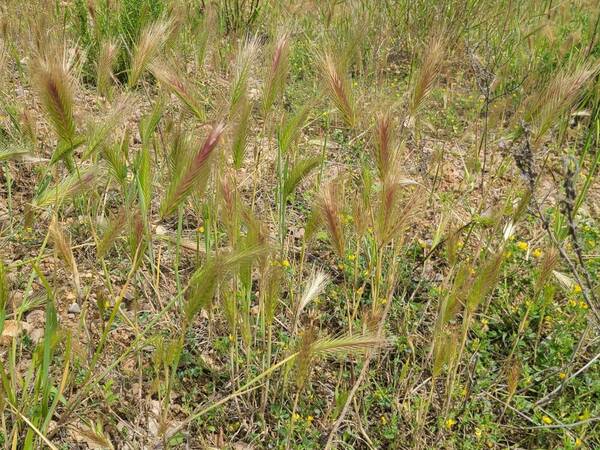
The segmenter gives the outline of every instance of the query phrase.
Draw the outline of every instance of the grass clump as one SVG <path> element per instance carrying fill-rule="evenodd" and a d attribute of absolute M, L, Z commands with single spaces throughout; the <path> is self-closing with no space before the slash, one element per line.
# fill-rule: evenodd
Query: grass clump
<path fill-rule="evenodd" d="M 594 2 L 483 1 L 323 1 L 319 2 L 75 0 L 54 4 L 8 0 L 0 7 L 0 439 L 5 448 L 300 448 L 589 449 L 600 448 L 599 351 L 600 289 L 598 183 L 600 12 Z"/>

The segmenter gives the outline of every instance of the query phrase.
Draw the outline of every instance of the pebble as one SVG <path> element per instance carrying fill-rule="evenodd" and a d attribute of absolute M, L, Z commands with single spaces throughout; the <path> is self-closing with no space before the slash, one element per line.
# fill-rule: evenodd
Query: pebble
<path fill-rule="evenodd" d="M 79 314 L 81 310 L 81 309 L 78 303 L 73 303 L 69 306 L 68 311 L 70 313 L 75 314 Z"/>
<path fill-rule="evenodd" d="M 42 341 L 44 336 L 44 329 L 40 328 L 36 328 L 31 331 L 30 336 L 30 337 L 34 344 L 36 344 Z"/>

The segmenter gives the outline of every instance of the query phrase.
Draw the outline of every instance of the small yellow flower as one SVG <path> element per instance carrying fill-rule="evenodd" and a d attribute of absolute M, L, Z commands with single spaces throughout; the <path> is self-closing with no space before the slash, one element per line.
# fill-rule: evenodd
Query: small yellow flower
<path fill-rule="evenodd" d="M 582 292 L 582 289 L 580 285 L 579 284 L 575 284 L 572 289 L 572 291 L 574 294 L 578 294 Z"/>
<path fill-rule="evenodd" d="M 489 320 L 484 318 L 484 319 L 481 320 L 481 322 L 483 325 L 487 325 L 489 324 Z"/>
<path fill-rule="evenodd" d="M 427 244 L 424 240 L 418 239 L 418 243 L 420 247 L 425 248 L 427 248 Z"/>
<path fill-rule="evenodd" d="M 573 299 L 569 299 L 568 304 L 570 305 L 568 306 L 576 307 L 577 305 L 577 301 Z"/>
<path fill-rule="evenodd" d="M 388 422 L 387 418 L 386 418 L 383 414 L 380 418 L 381 423 L 384 425 L 386 425 Z"/>
<path fill-rule="evenodd" d="M 364 270 L 363 275 L 365 277 L 369 276 L 369 272 L 368 270 Z"/>
<path fill-rule="evenodd" d="M 523 241 L 518 241 L 516 245 L 518 249 L 523 251 L 527 251 L 529 247 L 528 243 Z"/>
<path fill-rule="evenodd" d="M 338 269 L 343 270 L 344 270 L 345 266 L 343 263 L 339 263 L 338 265 Z"/>
<path fill-rule="evenodd" d="M 564 372 L 560 372 L 559 374 L 559 378 L 562 380 L 564 380 L 567 376 L 568 375 Z"/>
<path fill-rule="evenodd" d="M 282 261 L 281 264 L 283 267 L 288 268 L 290 267 L 290 262 L 286 259 Z"/>
<path fill-rule="evenodd" d="M 542 252 L 541 249 L 537 248 L 532 251 L 532 256 L 535 258 L 540 258 L 542 256 Z"/>
<path fill-rule="evenodd" d="M 301 417 L 298 413 L 294 413 L 292 416 L 292 421 L 298 421 Z"/>
<path fill-rule="evenodd" d="M 579 307 L 582 309 L 588 309 L 588 306 L 586 302 L 584 301 L 580 301 L 579 303 Z"/>
<path fill-rule="evenodd" d="M 545 415 L 542 417 L 542 421 L 546 424 L 548 424 L 548 425 L 553 423 L 553 420 L 549 417 Z"/>
<path fill-rule="evenodd" d="M 356 255 L 352 254 L 349 254 L 347 257 L 349 261 L 354 261 L 356 259 Z"/>
<path fill-rule="evenodd" d="M 381 299 L 380 297 L 380 301 L 379 299 L 380 304 L 385 305 L 387 303 L 387 299 L 383 297 Z"/>
<path fill-rule="evenodd" d="M 445 425 L 447 429 L 452 429 L 453 426 L 457 423 L 455 419 L 450 418 L 446 420 Z"/>
<path fill-rule="evenodd" d="M 576 438 L 575 443 L 575 447 L 581 447 L 583 443 L 581 439 L 580 438 Z"/>
<path fill-rule="evenodd" d="M 310 416 L 307 416 L 306 420 L 310 425 L 313 422 L 314 418 L 313 416 L 309 415 Z"/>
<path fill-rule="evenodd" d="M 481 438 L 482 434 L 482 430 L 478 428 L 475 428 L 475 434 L 477 438 Z"/>
<path fill-rule="evenodd" d="M 204 233 L 205 231 L 205 230 L 204 226 L 199 226 L 197 230 L 199 234 L 200 233 Z"/>
<path fill-rule="evenodd" d="M 457 242 L 457 247 L 458 249 L 462 249 L 464 247 L 464 243 L 462 240 Z"/>

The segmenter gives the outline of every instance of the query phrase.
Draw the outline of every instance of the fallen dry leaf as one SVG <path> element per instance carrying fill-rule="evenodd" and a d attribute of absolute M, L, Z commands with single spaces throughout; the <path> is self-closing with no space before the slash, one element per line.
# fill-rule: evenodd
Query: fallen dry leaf
<path fill-rule="evenodd" d="M 9 345 L 15 337 L 17 337 L 25 330 L 27 333 L 30 329 L 30 326 L 27 322 L 11 320 L 6 320 L 4 323 L 4 327 L 2 333 L 0 337 L 0 345 Z"/>

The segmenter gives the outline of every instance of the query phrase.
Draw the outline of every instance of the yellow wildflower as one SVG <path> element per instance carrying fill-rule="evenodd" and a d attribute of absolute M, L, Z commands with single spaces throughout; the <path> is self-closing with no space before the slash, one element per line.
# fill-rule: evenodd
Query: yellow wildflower
<path fill-rule="evenodd" d="M 204 233 L 205 231 L 205 230 L 204 226 L 199 226 L 197 230 L 200 233 Z"/>
<path fill-rule="evenodd" d="M 448 429 L 452 429 L 453 426 L 457 423 L 455 419 L 449 418 L 448 418 L 445 423 L 446 428 Z"/>
<path fill-rule="evenodd" d="M 313 416 L 309 415 L 310 416 L 307 416 L 306 420 L 310 425 L 313 422 L 314 418 Z"/>
<path fill-rule="evenodd" d="M 579 284 L 575 284 L 572 289 L 572 291 L 574 294 L 578 294 L 582 292 L 582 289 L 580 285 Z"/>
<path fill-rule="evenodd" d="M 559 378 L 562 380 L 564 380 L 567 376 L 568 375 L 564 372 L 560 372 L 559 374 Z"/>
<path fill-rule="evenodd" d="M 477 438 L 481 438 L 482 434 L 482 430 L 478 428 L 475 428 L 475 434 Z"/>
<path fill-rule="evenodd" d="M 542 417 L 542 421 L 546 424 L 548 424 L 548 425 L 553 423 L 553 420 L 549 417 L 545 415 Z"/>
<path fill-rule="evenodd" d="M 347 258 L 348 258 L 349 261 L 354 261 L 356 258 L 357 257 L 353 254 L 349 254 Z"/>
<path fill-rule="evenodd" d="M 532 256 L 535 258 L 540 258 L 542 256 L 542 252 L 541 249 L 537 248 L 532 251 Z"/>
<path fill-rule="evenodd" d="M 294 413 L 292 416 L 292 421 L 294 421 L 294 422 L 300 419 L 301 417 L 298 413 Z"/>
<path fill-rule="evenodd" d="M 588 309 L 588 306 L 586 302 L 584 301 L 580 301 L 579 303 L 579 307 L 582 309 Z"/>
<path fill-rule="evenodd" d="M 286 268 L 290 267 L 290 262 L 286 259 L 281 262 L 281 265 Z"/>
<path fill-rule="evenodd" d="M 523 251 L 527 251 L 529 247 L 528 243 L 523 241 L 518 241 L 516 245 L 518 249 Z"/>
<path fill-rule="evenodd" d="M 583 443 L 581 439 L 580 438 L 576 438 L 575 442 L 575 446 L 577 447 L 581 447 Z"/>
<path fill-rule="evenodd" d="M 381 423 L 384 425 L 386 425 L 388 422 L 387 418 L 386 418 L 383 414 L 380 418 Z"/>

